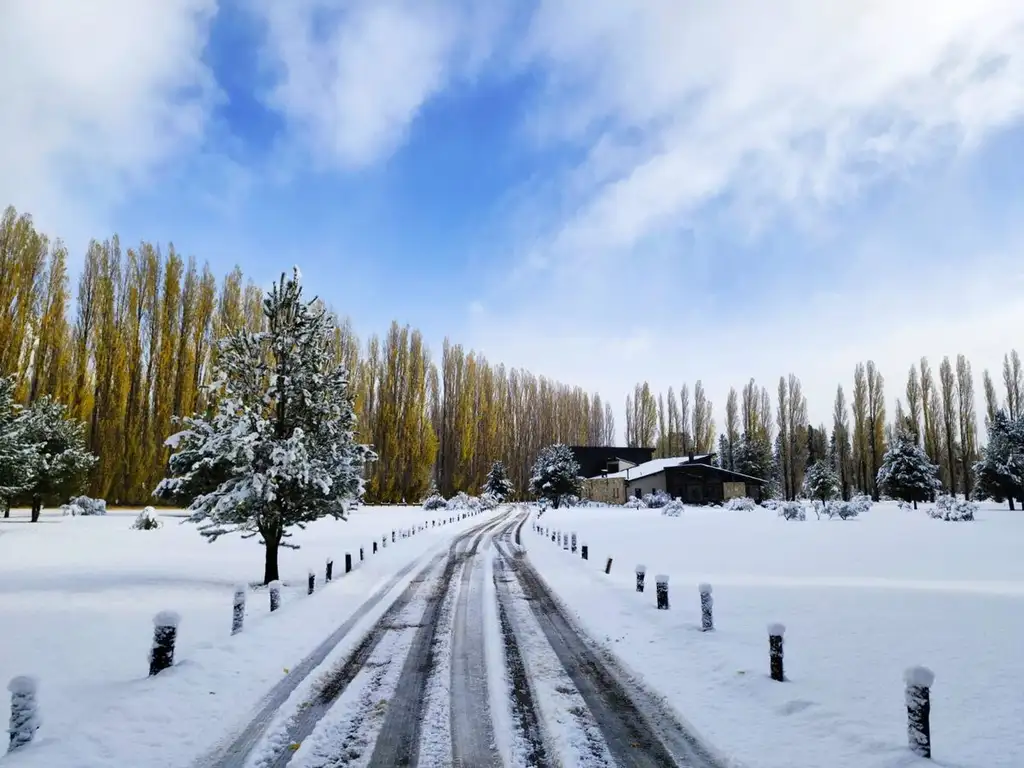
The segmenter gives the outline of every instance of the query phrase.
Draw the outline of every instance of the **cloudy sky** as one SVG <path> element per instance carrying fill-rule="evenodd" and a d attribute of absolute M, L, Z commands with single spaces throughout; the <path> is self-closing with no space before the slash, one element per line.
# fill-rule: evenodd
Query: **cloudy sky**
<path fill-rule="evenodd" d="M 367 335 L 395 319 L 421 327 L 437 351 L 445 334 L 498 360 L 602 392 L 621 411 L 626 392 L 640 379 L 659 389 L 702 378 L 720 416 L 727 389 L 754 377 L 770 386 L 791 370 L 803 379 L 813 421 L 827 419 L 836 383 L 850 384 L 857 360 L 875 359 L 893 396 L 902 391 L 908 366 L 920 356 L 969 355 L 978 376 L 1024 339 L 1024 6 L 1020 0 L 586 0 L 4 0 L 0 5 L 0 202 L 33 213 L 41 229 L 64 238 L 79 259 L 91 236 L 170 242 L 224 273 L 236 263 L 261 283 L 296 262 L 314 288 Z"/>

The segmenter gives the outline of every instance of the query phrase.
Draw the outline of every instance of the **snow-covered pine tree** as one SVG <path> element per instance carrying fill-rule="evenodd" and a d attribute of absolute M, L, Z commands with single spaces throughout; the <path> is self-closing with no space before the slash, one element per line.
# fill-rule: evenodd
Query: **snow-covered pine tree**
<path fill-rule="evenodd" d="M 823 503 L 839 497 L 839 478 L 831 462 L 826 457 L 816 461 L 806 470 L 803 485 L 803 490 L 806 497 L 819 500 Z"/>
<path fill-rule="evenodd" d="M 581 487 L 579 476 L 580 467 L 569 447 L 563 444 L 554 444 L 541 449 L 533 466 L 530 482 L 532 494 L 550 501 L 555 508 L 559 507 L 563 497 L 570 495 L 580 495 Z"/>
<path fill-rule="evenodd" d="M 973 465 L 976 479 L 975 489 L 979 498 L 992 498 L 998 502 L 1009 500 L 1009 509 L 1014 510 L 1014 498 L 1019 499 L 1024 508 L 1024 416 L 1011 420 L 1003 410 L 996 412 L 989 427 L 989 440 L 982 452 L 981 459 Z"/>
<path fill-rule="evenodd" d="M 15 381 L 14 376 L 0 378 L 0 504 L 4 517 L 9 517 L 11 501 L 23 492 L 30 481 L 32 447 L 25 439 L 25 422 L 24 413 L 14 401 Z"/>
<path fill-rule="evenodd" d="M 902 427 L 894 436 L 892 443 L 884 455 L 876 480 L 880 491 L 894 498 L 913 503 L 916 510 L 918 501 L 928 501 L 941 486 L 938 467 L 932 463 L 923 449 L 917 445 L 914 436 Z"/>
<path fill-rule="evenodd" d="M 62 501 L 80 490 L 87 479 L 87 474 L 98 459 L 86 448 L 84 424 L 68 416 L 66 407 L 49 396 L 44 396 L 32 403 L 23 413 L 23 445 L 28 446 L 27 467 L 30 476 L 20 495 L 30 501 L 32 522 L 37 522 L 44 503 Z"/>
<path fill-rule="evenodd" d="M 263 300 L 267 331 L 255 333 L 243 329 L 219 342 L 220 352 L 210 395 L 214 404 L 212 416 L 196 415 L 187 421 L 188 429 L 167 440 L 177 450 L 169 463 L 169 475 L 158 487 L 155 494 L 168 499 L 198 492 L 188 506 L 201 534 L 212 541 L 234 531 L 245 537 L 260 536 L 265 547 L 264 584 L 279 579 L 278 553 L 293 529 L 325 517 L 345 519 L 348 506 L 363 494 L 365 464 L 374 457 L 373 450 L 355 441 L 355 416 L 347 369 L 331 362 L 330 349 L 334 322 L 318 303 L 303 301 L 300 275 L 297 267 L 289 280 L 284 274 Z"/>
<path fill-rule="evenodd" d="M 482 493 L 489 495 L 500 503 L 506 501 L 512 497 L 514 492 L 514 487 L 512 482 L 502 461 L 499 460 L 494 462 L 487 476 L 486 481 L 482 489 Z"/>

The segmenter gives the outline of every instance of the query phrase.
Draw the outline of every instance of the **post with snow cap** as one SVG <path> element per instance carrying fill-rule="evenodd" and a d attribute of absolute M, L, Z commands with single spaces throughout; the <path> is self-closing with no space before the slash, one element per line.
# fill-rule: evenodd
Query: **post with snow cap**
<path fill-rule="evenodd" d="M 780 623 L 773 623 L 768 625 L 769 644 L 770 656 L 770 674 L 772 680 L 779 681 L 784 681 L 784 656 L 783 645 L 785 629 L 784 625 Z"/>
<path fill-rule="evenodd" d="M 273 612 L 277 610 L 280 606 L 280 598 L 281 582 L 277 580 L 269 582 L 268 587 L 270 603 L 270 611 Z"/>
<path fill-rule="evenodd" d="M 646 566 L 642 564 L 638 564 L 635 569 L 636 573 L 636 591 L 639 593 L 643 593 L 645 588 L 645 584 Z"/>
<path fill-rule="evenodd" d="M 378 550 L 378 546 L 376 541 L 375 539 L 372 543 L 372 554 L 376 554 Z"/>
<path fill-rule="evenodd" d="M 325 583 L 330 583 L 333 578 L 333 558 L 327 558 L 325 568 Z"/>
<path fill-rule="evenodd" d="M 925 666 L 913 666 L 904 671 L 905 693 L 908 718 L 907 726 L 909 747 L 917 756 L 931 759 L 930 716 L 930 689 L 934 681 L 934 673 Z"/>
<path fill-rule="evenodd" d="M 702 631 L 710 631 L 714 629 L 713 616 L 713 603 L 712 586 L 707 583 L 701 583 L 698 587 L 701 605 L 701 625 Z"/>
<path fill-rule="evenodd" d="M 155 615 L 153 620 L 154 628 L 153 642 L 149 658 L 150 664 L 149 675 L 153 676 L 173 665 L 174 656 L 174 648 L 176 640 L 178 624 L 180 623 L 180 615 L 173 611 L 161 611 Z"/>
<path fill-rule="evenodd" d="M 665 574 L 658 574 L 656 577 L 656 601 L 657 609 L 662 610 L 669 610 L 669 597 L 668 590 L 669 576 Z"/>
<path fill-rule="evenodd" d="M 311 568 L 308 572 L 307 589 L 307 594 L 312 595 L 315 590 L 315 579 L 316 581 L 315 573 Z"/>
<path fill-rule="evenodd" d="M 9 681 L 8 690 L 11 694 L 11 702 L 9 726 L 9 753 L 31 742 L 40 724 L 36 694 L 38 686 L 36 679 L 30 676 L 17 676 Z"/>
<path fill-rule="evenodd" d="M 578 539 L 576 531 L 571 534 L 571 553 L 575 554 L 577 550 L 577 541 Z"/>
<path fill-rule="evenodd" d="M 245 584 L 240 584 L 235 587 L 233 599 L 232 625 L 231 634 L 234 635 L 242 631 L 244 622 L 247 591 Z"/>

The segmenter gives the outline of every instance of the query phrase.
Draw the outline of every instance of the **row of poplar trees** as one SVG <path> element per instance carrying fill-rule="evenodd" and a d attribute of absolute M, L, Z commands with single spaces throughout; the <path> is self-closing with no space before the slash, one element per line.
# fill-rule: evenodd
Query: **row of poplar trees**
<path fill-rule="evenodd" d="M 38 231 L 29 216 L 8 208 L 0 221 L 0 375 L 17 375 L 17 400 L 25 405 L 50 394 L 86 425 L 87 446 L 99 459 L 90 476 L 88 494 L 116 504 L 151 504 L 151 491 L 164 476 L 169 452 L 163 441 L 176 431 L 175 417 L 206 410 L 205 387 L 218 354 L 216 340 L 243 326 L 259 331 L 265 321 L 261 308 L 263 291 L 236 268 L 219 281 L 208 266 L 183 257 L 170 245 L 165 251 L 148 242 L 124 249 L 117 237 L 90 243 L 72 295 L 66 246 Z M 420 331 L 393 323 L 383 338 L 374 335 L 361 344 L 347 319 L 339 321 L 333 354 L 348 367 L 355 389 L 360 441 L 374 445 L 379 458 L 369 469 L 367 502 L 420 501 L 434 482 L 446 496 L 461 490 L 477 494 L 493 461 L 503 460 L 517 489 L 526 489 L 531 462 L 542 446 L 557 442 L 588 445 L 611 444 L 615 430 L 611 410 L 598 396 L 519 369 L 508 369 L 446 340 L 439 363 L 433 359 Z"/>
<path fill-rule="evenodd" d="M 975 487 L 974 464 L 979 458 L 978 406 L 971 364 L 963 354 L 952 360 L 945 356 L 936 372 L 926 357 L 910 367 L 901 396 L 896 398 L 892 416 L 887 419 L 884 378 L 872 360 L 855 366 L 850 399 L 841 383 L 836 389 L 831 426 L 809 424 L 807 401 L 799 378 L 793 374 L 781 377 L 774 395 L 752 379 L 739 390 L 730 387 L 726 402 L 724 427 L 715 445 L 716 430 L 701 382 L 696 383 L 691 411 L 688 386 L 683 384 L 677 397 L 672 388 L 656 396 L 646 382 L 637 385 L 626 401 L 628 444 L 654 448 L 656 457 L 716 452 L 721 466 L 770 481 L 776 494 L 790 500 L 800 495 L 806 469 L 818 461 L 831 460 L 839 477 L 844 499 L 857 492 L 879 497 L 876 478 L 886 450 L 897 429 L 905 429 L 939 469 L 943 488 L 950 493 L 961 493 L 970 498 Z M 984 427 L 989 430 L 1000 410 L 1012 420 L 1024 416 L 1024 369 L 1016 349 L 1003 356 L 1001 393 L 988 370 L 982 372 Z"/>

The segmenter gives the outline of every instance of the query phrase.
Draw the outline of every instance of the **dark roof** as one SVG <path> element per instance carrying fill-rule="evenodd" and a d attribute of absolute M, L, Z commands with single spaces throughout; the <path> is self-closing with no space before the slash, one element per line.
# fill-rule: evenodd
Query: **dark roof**
<path fill-rule="evenodd" d="M 580 475 L 584 477 L 593 477 L 601 474 L 607 467 L 609 461 L 620 459 L 636 464 L 640 464 L 652 460 L 654 448 L 599 446 L 569 446 L 580 466 Z"/>
<path fill-rule="evenodd" d="M 703 464 L 695 462 L 668 467 L 663 471 L 675 474 L 714 474 L 726 481 L 731 480 L 735 482 L 753 482 L 762 485 L 768 484 L 766 480 L 752 476 L 708 464 Z"/>

